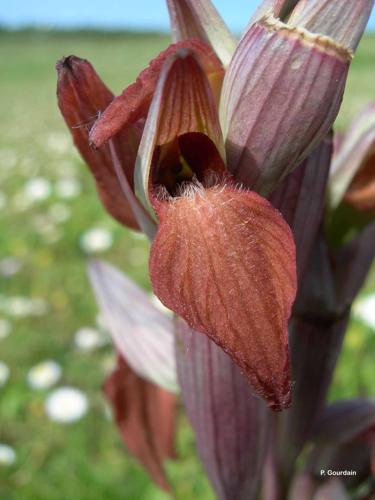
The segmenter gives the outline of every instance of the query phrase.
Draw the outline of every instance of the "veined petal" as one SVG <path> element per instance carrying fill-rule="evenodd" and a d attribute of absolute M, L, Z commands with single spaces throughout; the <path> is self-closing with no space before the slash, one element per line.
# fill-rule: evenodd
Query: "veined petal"
<path fill-rule="evenodd" d="M 171 392 L 177 392 L 178 388 L 175 362 L 174 341 L 172 318 L 164 314 L 153 305 L 148 295 L 133 282 L 116 268 L 100 260 L 90 261 L 89 274 L 93 290 L 110 334 L 116 347 L 133 371 L 143 378 Z"/>
<path fill-rule="evenodd" d="M 157 57 L 151 61 L 149 66 L 145 70 L 141 72 L 136 81 L 125 89 L 122 94 L 114 99 L 96 122 L 90 132 L 90 139 L 95 146 L 99 147 L 115 135 L 118 131 L 142 118 L 146 119 L 151 102 L 162 68 L 168 58 L 184 50 L 194 52 L 209 80 L 215 93 L 219 92 L 223 75 L 223 69 L 220 62 L 210 48 L 198 40 L 187 40 L 170 46 Z"/>
<path fill-rule="evenodd" d="M 95 178 L 99 195 L 105 207 L 110 214 L 121 223 L 138 230 L 139 225 L 134 215 L 131 205 L 122 192 L 113 167 L 109 148 L 105 147 L 95 150 L 89 146 L 88 131 L 98 114 L 104 110 L 113 99 L 113 95 L 101 80 L 89 62 L 74 56 L 63 58 L 57 65 L 58 76 L 57 93 L 59 107 L 73 137 L 74 142 Z M 133 184 L 133 174 L 137 150 L 140 140 L 143 126 L 139 123 L 128 127 L 114 138 L 114 143 L 121 157 L 121 167 L 127 180 L 132 188 Z"/>
<path fill-rule="evenodd" d="M 311 32 L 329 36 L 335 40 L 338 44 L 354 50 L 356 49 L 365 29 L 374 4 L 374 0 L 300 0 L 294 10 L 288 21 L 290 25 L 309 30 Z"/>
<path fill-rule="evenodd" d="M 224 149 L 215 100 L 205 72 L 194 52 L 182 49 L 168 59 L 162 69 L 152 102 L 139 149 L 135 171 L 135 186 L 137 195 L 147 209 L 152 210 L 152 196 L 155 185 L 164 185 L 162 178 L 173 174 L 173 170 L 178 161 L 179 152 L 175 162 L 170 162 L 166 169 L 162 163 L 163 150 L 159 152 L 160 166 L 156 164 L 155 157 L 157 146 L 173 146 L 174 142 L 180 138 L 189 138 L 188 134 L 199 134 L 207 138 L 208 144 L 202 144 L 208 154 L 199 160 L 199 167 L 203 167 L 202 176 L 206 167 L 221 172 L 225 170 L 223 160 L 219 154 L 224 158 Z M 199 146 L 185 148 L 179 141 L 178 148 L 187 150 L 187 154 Z M 213 164 L 209 166 L 211 156 L 215 156 Z M 200 172 L 196 170 L 192 173 L 200 178 Z"/>
<path fill-rule="evenodd" d="M 279 410 L 290 406 L 290 381 L 287 339 L 287 324 L 296 290 L 295 249 L 290 229 L 277 211 L 264 199 L 255 193 L 237 189 L 229 185 L 219 185 L 206 189 L 190 185 L 182 196 L 161 202 L 157 208 L 160 224 L 151 249 L 150 270 L 154 291 L 164 304 L 186 320 L 193 329 L 206 334 L 224 350 L 240 367 L 257 393 L 265 398 L 272 409 Z"/>
<path fill-rule="evenodd" d="M 177 318 L 176 323 L 176 348 L 178 372 L 185 409 L 195 432 L 198 452 L 208 476 L 220 500 L 252 500 L 258 498 L 259 489 L 268 441 L 268 435 L 271 414 L 264 403 L 252 394 L 250 387 L 239 369 L 225 353 L 203 334 L 191 330 L 184 320 Z"/>
<path fill-rule="evenodd" d="M 327 37 L 323 37 L 289 26 L 269 15 L 252 25 L 239 44 L 225 77 L 220 105 L 220 113 L 226 147 L 228 168 L 240 182 L 264 195 L 268 195 L 282 178 L 304 160 L 319 142 L 327 135 L 339 109 L 345 85 L 351 54 Z"/>
<path fill-rule="evenodd" d="M 121 356 L 119 356 L 117 367 L 113 373 L 109 376 L 104 385 L 104 391 L 113 409 L 115 418 L 122 438 L 126 446 L 144 467 L 154 481 L 163 489 L 170 492 L 170 488 L 163 467 L 163 461 L 168 458 L 175 458 L 174 444 L 176 405 L 176 397 L 168 392 L 137 376 Z"/>
<path fill-rule="evenodd" d="M 336 208 L 347 193 L 347 201 L 358 208 L 375 207 L 375 103 L 372 103 L 363 110 L 353 122 L 349 129 L 335 149 L 335 153 L 332 164 L 330 183 L 330 203 L 332 208 Z"/>
<path fill-rule="evenodd" d="M 173 40 L 178 41 L 189 39 L 199 39 L 211 46 L 221 60 L 224 66 L 228 65 L 234 52 L 236 45 L 236 41 L 232 35 L 218 12 L 210 0 L 167 0 L 168 9 L 170 14 Z"/>
<path fill-rule="evenodd" d="M 285 178 L 271 195 L 270 200 L 274 207 L 280 211 L 286 221 L 292 229 L 296 245 L 297 259 L 297 273 L 300 284 L 303 278 L 312 246 L 317 234 L 322 218 L 325 206 L 327 181 L 331 162 L 332 146 L 332 138 L 331 134 L 325 138 L 299 167 Z"/>

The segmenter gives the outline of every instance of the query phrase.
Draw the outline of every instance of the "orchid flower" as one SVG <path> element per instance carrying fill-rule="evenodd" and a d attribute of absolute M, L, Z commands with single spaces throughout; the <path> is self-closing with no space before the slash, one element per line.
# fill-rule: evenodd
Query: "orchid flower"
<path fill-rule="evenodd" d="M 153 238 L 150 261 L 150 273 L 154 291 L 164 304 L 184 319 L 194 329 L 207 335 L 230 355 L 246 375 L 253 389 L 278 411 L 290 405 L 290 378 L 287 339 L 287 324 L 296 292 L 295 247 L 290 229 L 278 212 L 265 198 L 292 169 L 298 166 L 328 132 L 339 110 L 350 60 L 368 14 L 368 1 L 355 21 L 352 14 L 342 21 L 340 30 L 324 23 L 323 37 L 305 29 L 312 23 L 317 32 L 320 16 L 303 2 L 289 13 L 290 23 L 286 24 L 269 11 L 250 25 L 232 54 L 233 41 L 209 2 L 186 1 L 169 1 L 176 38 L 197 35 L 199 40 L 180 40 L 157 57 L 135 82 L 109 103 L 112 96 L 88 63 L 70 56 L 59 63 L 59 106 L 69 126 L 76 126 L 101 113 L 90 132 L 90 142 L 99 149 L 90 149 L 85 128 L 79 127 L 72 130 L 77 145 L 96 177 L 102 199 L 111 212 L 123 222 L 140 227 Z M 339 42 L 330 37 L 332 27 Z"/>

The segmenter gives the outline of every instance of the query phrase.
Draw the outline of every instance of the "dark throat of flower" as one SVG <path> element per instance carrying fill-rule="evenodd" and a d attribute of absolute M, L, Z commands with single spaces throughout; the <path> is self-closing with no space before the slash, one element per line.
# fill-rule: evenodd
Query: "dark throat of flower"
<path fill-rule="evenodd" d="M 192 132 L 180 135 L 171 141 L 165 144 L 157 146 L 154 153 L 151 181 L 151 190 L 153 197 L 159 200 L 163 200 L 181 196 L 186 189 L 191 185 L 198 183 L 205 187 L 209 187 L 221 181 L 226 173 L 225 165 L 214 143 L 203 133 Z"/>

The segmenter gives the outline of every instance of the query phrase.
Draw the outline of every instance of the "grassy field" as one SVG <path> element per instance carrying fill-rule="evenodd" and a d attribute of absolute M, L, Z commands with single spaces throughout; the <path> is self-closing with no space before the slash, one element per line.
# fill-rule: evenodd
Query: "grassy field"
<path fill-rule="evenodd" d="M 89 59 L 116 94 L 169 42 L 162 36 L 31 33 L 19 34 L 0 34 L 0 188 L 2 204 L 0 211 L 0 260 L 8 259 L 0 277 L 0 318 L 8 320 L 12 328 L 10 335 L 0 341 L 0 357 L 10 368 L 9 380 L 0 390 L 0 442 L 9 444 L 18 452 L 14 465 L 0 468 L 0 498 L 6 500 L 116 500 L 156 500 L 164 498 L 134 461 L 128 457 L 107 414 L 100 388 L 104 378 L 114 362 L 110 344 L 88 353 L 74 348 L 74 335 L 78 328 L 95 326 L 97 311 L 85 272 L 87 256 L 80 246 L 81 237 L 87 230 L 98 227 L 107 229 L 113 237 L 113 244 L 104 257 L 123 269 L 145 287 L 149 286 L 147 274 L 147 243 L 119 226 L 106 215 L 99 202 L 90 176 L 72 147 L 69 134 L 56 108 L 54 63 L 64 55 L 74 54 Z M 76 424 L 62 425 L 46 419 L 43 404 L 49 391 L 34 391 L 26 384 L 26 377 L 30 368 L 44 359 L 53 359 L 62 365 L 63 375 L 59 384 L 76 386 L 88 395 L 90 407 L 86 416 Z M 375 393 L 375 384 L 372 369 L 375 350 L 374 332 L 353 320 L 336 377 L 331 397 L 346 397 L 358 394 Z M 178 499 L 210 500 L 212 494 L 196 460 L 191 431 L 181 416 L 182 427 L 177 440 L 181 461 L 168 467 Z M 354 62 L 342 111 L 338 121 L 340 129 L 368 101 L 374 98 L 374 78 L 375 38 L 366 37 Z M 51 192 L 31 201 L 25 197 L 31 179 L 41 177 Z M 76 185 L 77 196 L 62 197 L 60 181 L 68 179 Z M 34 309 L 24 307 L 31 299 L 40 306 Z M 373 281 L 367 285 L 367 292 L 374 290 Z"/>

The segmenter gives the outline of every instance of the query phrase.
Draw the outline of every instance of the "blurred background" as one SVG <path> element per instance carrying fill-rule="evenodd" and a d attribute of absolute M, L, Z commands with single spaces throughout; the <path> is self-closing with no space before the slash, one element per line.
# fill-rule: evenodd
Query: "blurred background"
<path fill-rule="evenodd" d="M 70 135 L 57 109 L 55 93 L 56 78 L 54 66 L 59 58 L 72 54 L 89 59 L 110 88 L 117 93 L 134 80 L 141 69 L 169 43 L 167 11 L 163 0 L 113 1 L 12 0 L 4 2 L 0 14 L 0 401 L 0 498 L 6 500 L 161 499 L 166 497 L 153 486 L 141 469 L 125 452 L 101 392 L 102 382 L 114 365 L 113 349 L 102 329 L 86 274 L 87 259 L 92 255 L 99 255 L 118 266 L 144 287 L 149 288 L 147 273 L 148 244 L 140 235 L 122 228 L 107 215 L 99 202 L 91 176 L 72 146 Z M 375 290 L 375 276 L 373 272 L 357 304 L 331 393 L 332 399 L 375 393 L 374 363 L 375 345 L 375 302 L 368 302 Z M 352 67 L 343 106 L 336 125 L 341 130 L 367 102 L 374 99 L 375 19 L 373 15 Z M 191 429 L 182 416 L 178 440 L 179 462 L 169 464 L 168 469 L 179 499 L 209 499 L 213 496 L 196 460 Z M 217 0 L 216 5 L 232 30 L 240 35 L 258 2 L 246 0 Z"/>

